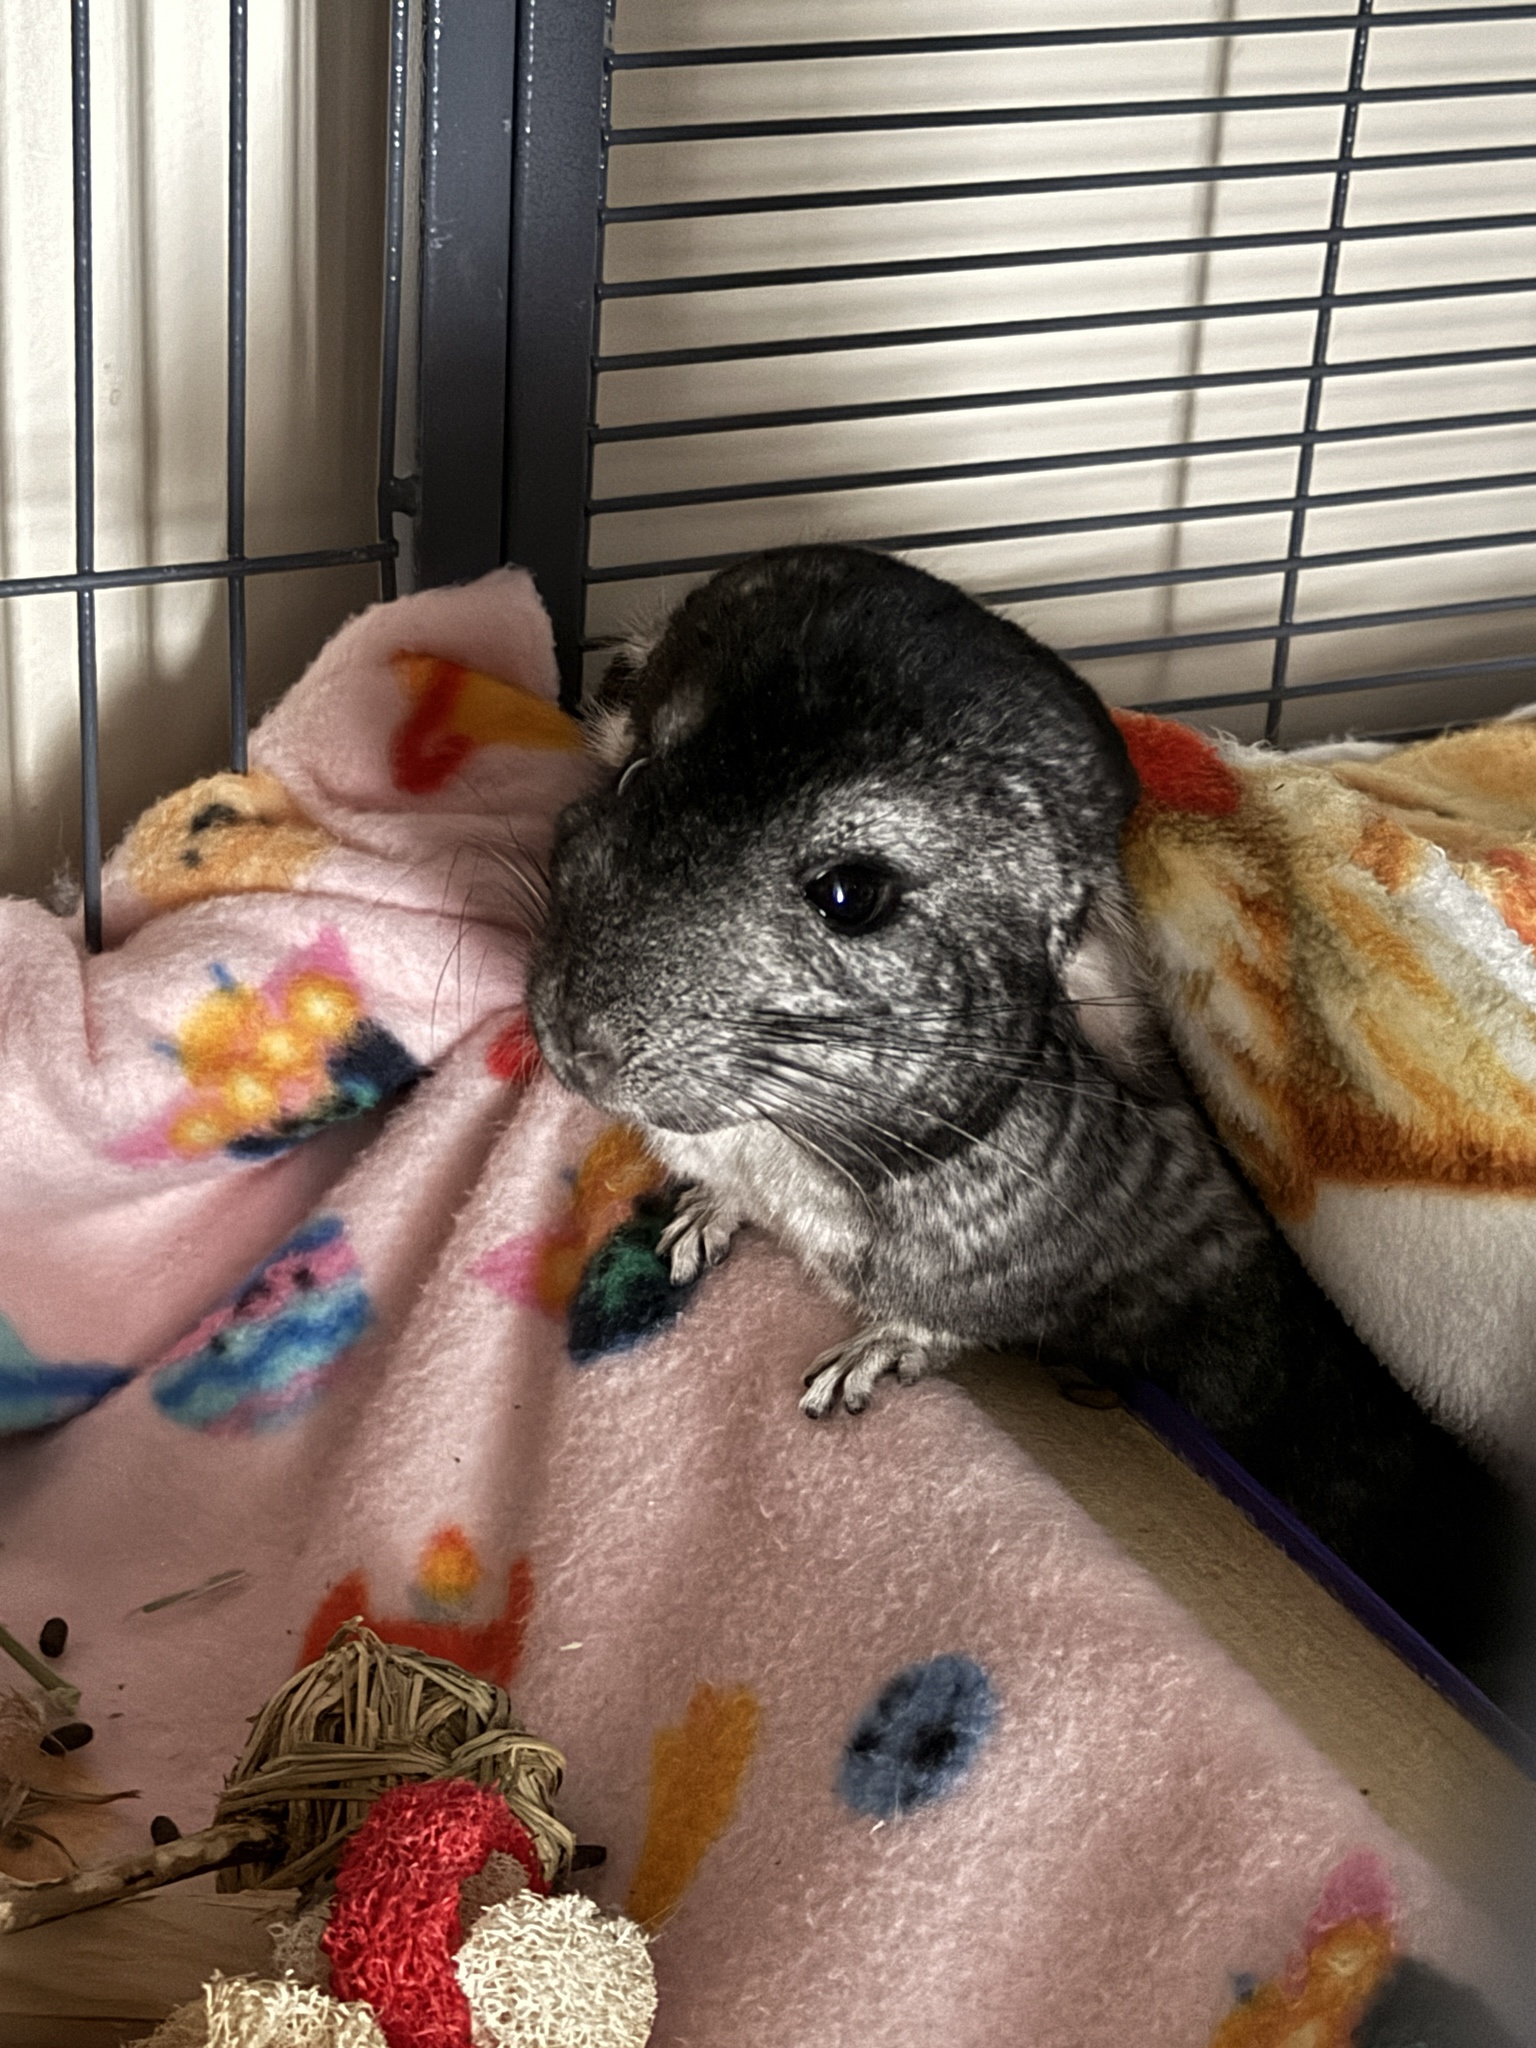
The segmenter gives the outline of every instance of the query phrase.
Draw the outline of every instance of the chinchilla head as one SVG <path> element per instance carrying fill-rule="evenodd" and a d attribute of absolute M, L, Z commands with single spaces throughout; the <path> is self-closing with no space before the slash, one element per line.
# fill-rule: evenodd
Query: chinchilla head
<path fill-rule="evenodd" d="M 855 1170 L 878 1159 L 883 1171 L 946 1155 L 1000 1117 L 1048 1032 L 1062 1029 L 1063 979 L 1102 898 L 1119 903 L 1118 840 L 1136 791 L 1123 744 L 1095 695 L 1058 657 L 948 584 L 887 556 L 843 547 L 807 546 L 766 553 L 720 573 L 680 605 L 649 652 L 616 660 L 590 721 L 613 780 L 563 814 L 552 851 L 550 916 L 530 973 L 530 1013 L 542 1048 L 559 1078 L 619 1116 L 677 1132 L 766 1120 Z"/>

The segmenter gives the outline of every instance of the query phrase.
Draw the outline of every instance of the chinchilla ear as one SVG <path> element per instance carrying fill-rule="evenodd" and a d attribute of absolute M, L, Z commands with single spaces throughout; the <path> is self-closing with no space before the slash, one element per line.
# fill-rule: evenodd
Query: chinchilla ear
<path fill-rule="evenodd" d="M 608 767 L 623 768 L 641 752 L 648 758 L 680 744 L 704 723 L 710 708 L 710 692 L 690 660 L 708 640 L 707 631 L 684 614 L 663 626 L 658 635 L 637 633 L 612 656 L 601 682 L 582 707 L 588 747 Z"/>
<path fill-rule="evenodd" d="M 635 752 L 637 736 L 633 710 L 648 650 L 630 644 L 614 654 L 600 681 L 587 695 L 582 704 L 582 718 L 587 747 L 605 766 L 617 768 L 625 764 Z"/>
<path fill-rule="evenodd" d="M 1154 997 L 1141 934 L 1131 906 L 1106 887 L 1095 894 L 1086 913 L 1068 941 L 1056 972 L 1061 995 L 1080 1037 L 1102 1058 L 1116 1079 L 1135 1094 L 1151 1102 L 1178 1099 L 1186 1092 Z"/>

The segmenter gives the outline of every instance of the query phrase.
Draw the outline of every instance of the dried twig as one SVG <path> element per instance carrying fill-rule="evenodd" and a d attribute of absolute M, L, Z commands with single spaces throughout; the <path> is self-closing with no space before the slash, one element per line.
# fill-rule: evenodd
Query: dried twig
<path fill-rule="evenodd" d="M 218 1825 L 114 1864 L 80 1871 L 61 1879 L 29 1884 L 14 1879 L 0 1879 L 0 1934 L 12 1932 L 107 1903 L 132 1898 L 159 1886 L 271 1851 L 278 1831 L 263 1822 L 250 1822 Z"/>
<path fill-rule="evenodd" d="M 12 1658 L 34 1681 L 48 1692 L 64 1717 L 71 1720 L 79 1713 L 80 1691 L 51 1669 L 14 1637 L 7 1629 L 0 1625 L 0 1650 Z"/>

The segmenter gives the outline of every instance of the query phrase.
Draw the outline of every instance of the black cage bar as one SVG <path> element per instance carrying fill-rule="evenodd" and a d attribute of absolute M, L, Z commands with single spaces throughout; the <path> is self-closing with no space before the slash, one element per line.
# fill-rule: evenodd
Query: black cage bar
<path fill-rule="evenodd" d="M 392 474 L 398 396 L 403 184 L 406 128 L 406 43 L 412 0 L 390 0 L 392 59 L 389 78 L 387 209 L 380 411 L 379 537 L 352 546 L 254 556 L 245 553 L 245 470 L 248 210 L 246 144 L 248 100 L 248 0 L 228 0 L 229 48 L 226 381 L 226 554 L 219 558 L 99 569 L 95 566 L 95 424 L 91 156 L 91 0 L 71 0 L 71 77 L 73 178 L 75 570 L 0 579 L 0 600 L 74 591 L 77 605 L 82 827 L 82 908 L 87 944 L 95 951 L 101 944 L 101 846 L 95 595 L 100 590 L 195 582 L 222 582 L 228 595 L 229 765 L 243 771 L 247 757 L 245 580 L 256 575 L 377 562 L 383 595 L 393 594 L 397 544 L 391 525 L 393 509 L 410 502 L 411 481 Z"/>

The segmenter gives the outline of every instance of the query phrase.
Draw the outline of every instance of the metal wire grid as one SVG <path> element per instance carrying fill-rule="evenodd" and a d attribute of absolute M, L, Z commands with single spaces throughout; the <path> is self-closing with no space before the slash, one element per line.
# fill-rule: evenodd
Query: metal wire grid
<path fill-rule="evenodd" d="M 1260 690 L 1162 699 L 1153 709 L 1187 712 L 1260 704 L 1267 738 L 1279 737 L 1284 708 L 1297 700 L 1531 669 L 1533 651 L 1289 683 L 1290 648 L 1299 636 L 1531 609 L 1536 592 L 1423 604 L 1319 618 L 1297 618 L 1297 589 L 1306 570 L 1514 547 L 1536 540 L 1536 526 L 1398 544 L 1306 552 L 1312 510 L 1506 490 L 1536 481 L 1531 469 L 1319 492 L 1312 487 L 1316 450 L 1330 444 L 1504 426 L 1536 420 L 1536 405 L 1326 428 L 1318 425 L 1324 385 L 1338 379 L 1516 361 L 1534 353 L 1528 343 L 1329 361 L 1330 332 L 1337 309 L 1530 293 L 1536 278 L 1500 278 L 1340 292 L 1337 268 L 1345 244 L 1529 228 L 1530 210 L 1351 226 L 1347 217 L 1352 177 L 1362 172 L 1531 160 L 1536 142 L 1357 154 L 1361 107 L 1398 102 L 1486 101 L 1536 91 L 1536 79 L 1519 78 L 1371 88 L 1363 80 L 1372 36 L 1404 26 L 1510 23 L 1536 18 L 1532 4 L 1459 5 L 1376 15 L 1373 0 L 1358 0 L 1353 12 L 1086 28 L 643 51 L 565 51 L 565 93 L 597 118 L 584 176 L 597 182 L 597 233 L 580 234 L 581 191 L 569 194 L 562 228 L 574 265 L 593 255 L 588 375 L 554 390 L 537 364 L 526 365 L 536 404 L 584 408 L 563 442 L 573 456 L 583 441 L 589 483 L 575 544 L 527 531 L 523 558 L 535 560 L 554 618 L 570 687 L 583 654 L 610 642 L 582 629 L 597 585 L 702 574 L 742 551 L 590 562 L 591 521 L 607 513 L 661 514 L 677 508 L 990 477 L 1046 477 L 1075 469 L 1201 456 L 1294 450 L 1293 486 L 1285 495 L 865 535 L 870 544 L 903 552 L 1276 513 L 1289 515 L 1283 555 L 979 590 L 994 605 L 1275 574 L 1281 581 L 1275 618 L 1261 625 L 1090 642 L 1062 650 L 1076 661 L 1270 641 L 1270 679 Z M 1152 43 L 1191 39 L 1280 37 L 1349 28 L 1348 73 L 1337 89 L 1025 106 L 620 126 L 609 115 L 614 74 L 667 67 L 834 66 L 846 59 Z M 1271 233 L 1225 234 L 606 281 L 602 234 L 613 224 L 928 203 L 958 199 L 1318 176 L 1333 180 L 1327 226 Z M 871 133 L 1295 108 L 1338 108 L 1338 146 L 1330 157 L 804 191 L 626 206 L 607 203 L 609 152 L 645 145 Z M 898 348 L 1301 312 L 1313 320 L 1307 360 L 1261 367 L 649 420 L 638 424 L 596 424 L 597 381 L 608 373 Z M 598 339 L 603 308 L 617 301 L 875 279 L 1316 245 L 1323 261 L 1314 293 L 1113 309 L 1054 317 L 891 328 L 604 353 Z M 1279 383 L 1307 387 L 1297 430 L 1028 456 L 603 495 L 591 488 L 594 456 L 606 444 L 894 418 Z M 514 346 L 512 519 L 537 482 L 517 461 L 518 355 Z M 581 63 L 601 65 L 600 84 L 576 77 Z M 546 421 L 529 438 L 551 439 Z"/>
<path fill-rule="evenodd" d="M 82 908 L 87 945 L 94 951 L 101 947 L 101 849 L 95 598 L 100 590 L 178 583 L 223 582 L 228 595 L 229 765 L 244 772 L 247 734 L 245 582 L 250 576 L 378 562 L 382 596 L 395 595 L 397 543 L 393 531 L 394 510 L 409 504 L 410 480 L 394 477 L 404 223 L 407 39 L 411 0 L 391 0 L 391 19 L 378 486 L 378 538 L 355 546 L 250 556 L 245 551 L 248 200 L 247 196 L 248 0 L 229 0 L 229 62 L 226 379 L 226 552 L 223 558 L 100 569 L 95 566 L 95 428 L 92 214 L 90 0 L 71 0 L 73 228 L 75 571 L 0 580 L 0 600 L 69 592 L 76 594 L 82 826 Z"/>

